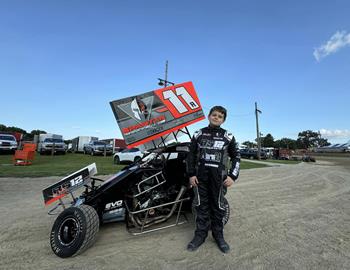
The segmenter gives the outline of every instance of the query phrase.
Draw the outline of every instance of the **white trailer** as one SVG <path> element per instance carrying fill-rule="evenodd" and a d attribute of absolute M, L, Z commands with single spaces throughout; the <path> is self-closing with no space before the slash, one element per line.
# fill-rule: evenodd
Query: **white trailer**
<path fill-rule="evenodd" d="M 60 153 L 65 154 L 66 149 L 66 145 L 63 141 L 63 136 L 61 135 L 53 134 L 47 133 L 49 134 L 40 134 L 38 144 L 37 151 L 42 154 L 46 152 L 47 153 L 54 151 L 56 153 Z"/>
<path fill-rule="evenodd" d="M 83 152 L 84 150 L 84 145 L 89 143 L 91 141 L 97 141 L 98 139 L 98 137 L 88 136 L 79 136 L 77 137 L 72 139 L 72 152 Z"/>
<path fill-rule="evenodd" d="M 63 139 L 63 136 L 61 135 L 46 133 L 48 134 L 40 134 L 39 137 L 39 142 L 43 142 L 46 138 L 59 139 Z"/>

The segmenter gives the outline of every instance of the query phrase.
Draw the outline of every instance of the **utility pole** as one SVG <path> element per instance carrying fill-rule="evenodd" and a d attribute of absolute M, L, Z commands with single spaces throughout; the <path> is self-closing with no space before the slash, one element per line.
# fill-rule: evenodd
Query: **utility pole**
<path fill-rule="evenodd" d="M 260 160 L 261 145 L 260 140 L 259 124 L 258 119 L 258 113 L 262 113 L 257 107 L 257 102 L 255 102 L 255 107 L 256 123 L 256 128 L 257 136 L 258 152 L 258 160 Z"/>
<path fill-rule="evenodd" d="M 158 85 L 166 87 L 170 84 L 173 85 L 174 85 L 176 84 L 167 80 L 168 74 L 168 60 L 166 60 L 165 75 L 165 79 L 158 78 L 159 82 Z"/>
<path fill-rule="evenodd" d="M 168 71 L 168 60 L 166 60 L 165 76 L 165 83 L 164 87 L 167 87 L 167 83 Z"/>

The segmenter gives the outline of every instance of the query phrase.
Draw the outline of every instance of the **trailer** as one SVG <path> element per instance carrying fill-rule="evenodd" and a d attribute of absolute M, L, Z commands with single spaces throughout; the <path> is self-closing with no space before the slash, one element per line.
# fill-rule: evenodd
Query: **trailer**
<path fill-rule="evenodd" d="M 63 136 L 61 135 L 53 134 L 47 133 L 49 134 L 40 134 L 39 137 L 38 145 L 37 150 L 40 154 L 49 153 L 58 153 L 65 154 L 66 148 L 66 146 L 63 140 Z"/>
<path fill-rule="evenodd" d="M 91 141 L 97 141 L 98 139 L 98 137 L 88 136 L 79 136 L 77 137 L 72 139 L 72 152 L 83 152 L 84 150 L 84 145 L 89 143 Z"/>

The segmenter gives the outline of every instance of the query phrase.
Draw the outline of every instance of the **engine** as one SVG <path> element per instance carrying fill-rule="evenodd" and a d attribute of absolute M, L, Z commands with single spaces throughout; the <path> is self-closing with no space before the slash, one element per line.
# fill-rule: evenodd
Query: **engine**
<path fill-rule="evenodd" d="M 158 171 L 150 170 L 143 173 L 140 179 L 131 185 L 128 197 L 129 222 L 134 226 L 139 227 L 146 227 L 152 224 L 162 222 L 169 218 L 174 212 L 176 208 L 175 201 L 182 196 L 184 192 L 183 188 L 173 185 L 169 186 L 162 172 L 163 171 Z"/>

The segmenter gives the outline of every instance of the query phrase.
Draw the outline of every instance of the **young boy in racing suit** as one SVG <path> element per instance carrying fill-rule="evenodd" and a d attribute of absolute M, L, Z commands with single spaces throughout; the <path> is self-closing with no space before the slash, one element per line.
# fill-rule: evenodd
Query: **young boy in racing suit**
<path fill-rule="evenodd" d="M 211 228 L 213 237 L 221 251 L 225 253 L 229 252 L 230 248 L 224 239 L 223 232 L 223 221 L 225 210 L 223 203 L 224 195 L 226 188 L 231 186 L 237 179 L 239 174 L 240 154 L 236 146 L 236 142 L 234 137 L 224 129 L 220 127 L 226 118 L 226 109 L 220 106 L 215 106 L 210 111 L 208 116 L 209 126 L 201 129 L 195 133 L 192 139 L 190 147 L 190 152 L 187 161 L 187 172 L 190 179 L 190 184 L 194 189 L 194 201 L 196 212 L 196 228 L 194 237 L 187 247 L 188 251 L 194 251 L 204 242 L 208 234 L 209 229 Z M 232 163 L 228 171 L 226 167 L 228 162 L 229 157 Z"/>

